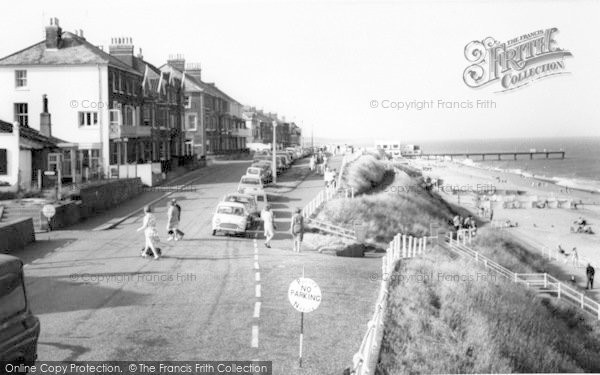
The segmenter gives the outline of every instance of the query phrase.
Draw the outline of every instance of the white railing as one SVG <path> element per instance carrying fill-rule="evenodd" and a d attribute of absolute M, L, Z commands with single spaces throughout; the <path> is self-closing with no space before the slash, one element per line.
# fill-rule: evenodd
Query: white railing
<path fill-rule="evenodd" d="M 422 255 L 427 249 L 427 245 L 428 237 L 419 238 L 398 234 L 394 238 L 390 243 L 385 255 L 382 259 L 382 278 L 381 285 L 373 317 L 367 324 L 367 331 L 362 341 L 358 351 L 353 358 L 353 374 L 362 375 L 373 375 L 377 366 L 383 335 L 384 321 L 388 300 L 390 275 L 394 270 L 398 261 L 404 258 L 410 258 Z"/>
<path fill-rule="evenodd" d="M 316 197 L 312 200 L 303 208 L 302 213 L 303 217 L 309 218 L 313 215 L 322 204 L 332 199 L 341 197 L 344 198 L 354 198 L 354 189 L 338 189 L 330 187 L 319 192 Z"/>
<path fill-rule="evenodd" d="M 461 241 L 452 237 L 452 233 L 448 233 L 446 239 L 449 245 L 450 249 L 460 255 L 466 255 L 473 259 L 478 263 L 483 263 L 486 268 L 493 270 L 515 283 L 522 284 L 528 287 L 535 287 L 541 289 L 538 291 L 556 295 L 556 297 L 574 305 L 587 312 L 592 314 L 600 320 L 600 304 L 573 288 L 563 283 L 558 279 L 547 273 L 515 273 L 468 247 Z"/>
<path fill-rule="evenodd" d="M 322 221 L 307 217 L 305 220 L 307 225 L 325 232 L 349 239 L 355 240 L 357 239 L 355 230 L 335 225 Z"/>

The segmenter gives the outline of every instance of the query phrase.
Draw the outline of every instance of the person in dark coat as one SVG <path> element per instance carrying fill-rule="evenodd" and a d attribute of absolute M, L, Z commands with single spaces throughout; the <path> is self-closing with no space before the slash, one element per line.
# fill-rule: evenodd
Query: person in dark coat
<path fill-rule="evenodd" d="M 595 270 L 591 265 L 589 262 L 586 269 L 587 280 L 586 287 L 586 289 L 593 289 L 593 282 L 594 278 Z"/>

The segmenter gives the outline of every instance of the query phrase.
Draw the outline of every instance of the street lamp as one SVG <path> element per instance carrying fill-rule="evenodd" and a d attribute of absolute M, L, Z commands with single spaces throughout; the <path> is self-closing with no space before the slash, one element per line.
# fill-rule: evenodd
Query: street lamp
<path fill-rule="evenodd" d="M 273 184 L 276 184 L 277 180 L 277 173 L 276 152 L 276 130 L 277 122 L 273 120 L 272 124 L 273 124 L 272 128 L 273 127 L 272 156 L 272 166 Z"/>

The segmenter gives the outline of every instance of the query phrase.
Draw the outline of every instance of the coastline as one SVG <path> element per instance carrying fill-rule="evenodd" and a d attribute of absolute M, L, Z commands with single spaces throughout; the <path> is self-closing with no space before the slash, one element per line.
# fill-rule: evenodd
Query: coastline
<path fill-rule="evenodd" d="M 504 171 L 486 169 L 455 162 L 436 162 L 412 159 L 408 162 L 421 170 L 425 166 L 424 176 L 443 180 L 443 186 L 468 187 L 456 195 L 443 188 L 439 194 L 450 203 L 459 205 L 477 215 L 477 210 L 475 204 L 476 188 L 490 186 L 499 191 L 521 191 L 525 196 L 562 198 L 585 202 L 577 208 L 503 208 L 501 204 L 494 206 L 494 220 L 507 221 L 520 224 L 515 228 L 503 229 L 529 244 L 539 252 L 547 254 L 548 250 L 554 250 L 560 245 L 568 252 L 576 247 L 581 262 L 589 262 L 595 267 L 600 266 L 600 237 L 598 233 L 600 229 L 600 196 L 596 193 L 571 189 L 567 193 L 558 185 L 552 183 L 542 184 L 534 177 L 528 177 Z M 596 234 L 572 233 L 569 227 L 580 217 L 586 218 Z M 585 269 L 577 268 L 564 264 L 575 275 L 584 280 Z M 489 227 L 488 218 L 479 218 L 485 227 Z"/>

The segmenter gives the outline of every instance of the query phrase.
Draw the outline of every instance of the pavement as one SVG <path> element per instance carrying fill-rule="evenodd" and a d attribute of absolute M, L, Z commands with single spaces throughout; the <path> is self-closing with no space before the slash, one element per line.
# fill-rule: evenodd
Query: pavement
<path fill-rule="evenodd" d="M 165 191 L 150 191 L 99 216 L 64 230 L 37 235 L 38 241 L 17 254 L 24 260 L 27 289 L 32 311 L 40 318 L 42 327 L 38 350 L 39 360 L 273 360 L 274 374 L 338 374 L 350 365 L 352 356 L 358 349 L 377 296 L 379 282 L 369 282 L 371 275 L 380 271 L 380 255 L 364 258 L 341 258 L 310 251 L 293 254 L 289 225 L 292 208 L 305 206 L 323 187 L 323 176 L 307 173 L 308 166 L 305 161 L 284 173 L 276 186 L 267 189 L 275 214 L 278 229 L 270 250 L 263 246 L 263 235 L 257 230 L 248 233 L 247 237 L 211 236 L 211 220 L 216 204 L 226 193 L 234 191 L 250 161 L 220 162 L 189 174 L 177 183 L 188 185 L 165 198 Z M 157 261 L 141 258 L 139 254 L 144 242 L 142 232 L 135 232 L 141 225 L 141 208 L 153 201 L 162 241 L 166 238 L 166 205 L 169 198 L 177 198 L 182 208 L 182 226 L 185 236 L 181 242 L 160 242 L 164 257 Z M 305 331 L 303 368 L 298 368 L 298 336 L 300 315 L 289 303 L 287 295 L 288 284 L 303 273 L 318 283 L 323 293 L 322 305 L 314 312 L 304 315 Z M 339 167 L 339 156 L 332 161 L 333 167 Z"/>

